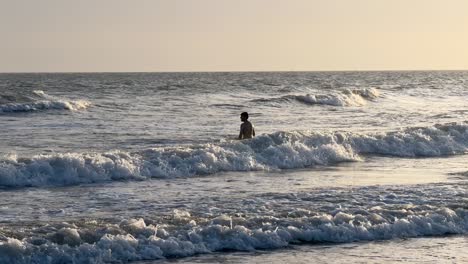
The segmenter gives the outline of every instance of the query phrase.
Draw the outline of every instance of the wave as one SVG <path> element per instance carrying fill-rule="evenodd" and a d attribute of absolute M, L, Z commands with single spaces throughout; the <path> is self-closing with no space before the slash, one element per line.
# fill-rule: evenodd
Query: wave
<path fill-rule="evenodd" d="M 316 105 L 346 106 L 361 106 L 366 105 L 368 101 L 378 98 L 379 94 L 378 90 L 374 88 L 364 88 L 362 89 L 347 89 L 340 91 L 328 94 L 317 94 L 295 95 L 288 95 L 277 98 L 257 99 L 253 101 L 258 102 L 274 102 L 288 100 L 292 100 L 300 102 L 305 104 Z"/>
<path fill-rule="evenodd" d="M 448 175 L 455 176 L 464 177 L 468 177 L 468 171 L 465 171 L 461 172 L 456 172 L 448 173 Z"/>
<path fill-rule="evenodd" d="M 52 109 L 59 110 L 69 110 L 74 111 L 88 108 L 91 104 L 90 102 L 83 100 L 65 100 L 47 95 L 43 91 L 33 91 L 33 94 L 26 96 L 2 96 L 3 101 L 7 100 L 10 102 L 0 104 L 0 113 L 23 112 L 30 112 L 35 111 Z"/>
<path fill-rule="evenodd" d="M 33 111 L 53 109 L 60 110 L 70 110 L 74 111 L 75 110 L 86 109 L 90 104 L 89 102 L 81 100 L 76 101 L 44 101 L 28 103 L 14 103 L 10 104 L 0 105 L 0 113 L 11 112 L 29 112 Z"/>
<path fill-rule="evenodd" d="M 450 209 L 445 207 L 429 209 L 426 208 L 388 210 L 376 208 L 351 212 L 338 211 L 331 213 L 310 212 L 303 209 L 296 209 L 286 216 L 274 215 L 245 217 L 239 216 L 220 215 L 210 219 L 193 217 L 189 212 L 175 210 L 171 218 L 171 222 L 158 224 L 154 221 L 142 219 L 125 220 L 118 224 L 99 224 L 96 220 L 81 224 L 65 223 L 47 225 L 28 232 L 24 229 L 19 237 L 29 234 L 24 238 L 16 238 L 11 234 L 0 234 L 0 263 L 119 263 L 131 261 L 148 260 L 190 256 L 227 250 L 242 251 L 251 251 L 257 249 L 273 249 L 286 247 L 291 244 L 306 243 L 335 243 L 383 240 L 399 238 L 453 234 L 465 234 L 468 230 L 468 209 Z"/>
<path fill-rule="evenodd" d="M 363 155 L 385 155 L 401 157 L 430 157 L 463 154 L 468 150 L 468 123 L 451 123 L 447 124 L 380 133 L 326 132 L 279 132 L 262 135 L 250 140 L 238 141 L 230 141 L 222 143 L 161 147 L 134 152 L 115 151 L 103 153 L 68 153 L 44 155 L 38 155 L 31 158 L 19 158 L 13 155 L 0 160 L 0 186 L 7 187 L 50 186 L 58 186 L 121 180 L 143 180 L 152 178 L 190 177 L 228 171 L 268 171 L 282 169 L 292 169 L 335 164 L 340 162 L 361 161 Z"/>

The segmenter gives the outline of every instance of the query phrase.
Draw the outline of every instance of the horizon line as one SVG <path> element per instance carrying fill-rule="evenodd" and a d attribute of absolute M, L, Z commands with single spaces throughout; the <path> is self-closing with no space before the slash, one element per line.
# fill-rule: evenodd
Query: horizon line
<path fill-rule="evenodd" d="M 389 69 L 385 70 L 269 70 L 249 70 L 219 71 L 178 71 L 23 71 L 12 71 L 0 72 L 0 74 L 75 74 L 98 73 L 291 73 L 298 72 L 296 73 L 317 72 L 461 72 L 468 71 L 468 69 L 412 69 L 394 70 Z"/>

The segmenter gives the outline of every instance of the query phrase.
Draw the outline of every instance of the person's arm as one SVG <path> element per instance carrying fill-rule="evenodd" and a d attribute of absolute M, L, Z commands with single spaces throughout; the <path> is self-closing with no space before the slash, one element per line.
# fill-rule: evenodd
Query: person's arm
<path fill-rule="evenodd" d="M 243 131 L 242 132 L 243 128 L 243 124 L 241 124 L 240 129 L 240 131 L 238 139 L 241 140 L 242 139 Z"/>
<path fill-rule="evenodd" d="M 255 136 L 255 130 L 253 126 L 252 127 L 252 134 L 254 138 Z"/>

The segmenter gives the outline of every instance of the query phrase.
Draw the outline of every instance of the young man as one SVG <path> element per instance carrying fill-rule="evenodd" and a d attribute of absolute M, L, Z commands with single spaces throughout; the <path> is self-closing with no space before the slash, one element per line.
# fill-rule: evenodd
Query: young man
<path fill-rule="evenodd" d="M 246 139 L 253 138 L 255 135 L 255 131 L 253 125 L 248 120 L 249 116 L 247 112 L 243 112 L 240 117 L 242 122 L 243 122 L 240 127 L 240 132 L 238 140 L 239 139 Z"/>

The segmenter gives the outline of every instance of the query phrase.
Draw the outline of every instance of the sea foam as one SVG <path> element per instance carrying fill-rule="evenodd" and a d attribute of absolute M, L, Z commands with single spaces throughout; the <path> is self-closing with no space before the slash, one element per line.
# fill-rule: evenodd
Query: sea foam
<path fill-rule="evenodd" d="M 257 99 L 253 101 L 260 102 L 296 101 L 298 102 L 310 105 L 320 105 L 343 106 L 364 106 L 370 101 L 374 100 L 380 96 L 380 94 L 378 90 L 374 88 L 362 88 L 358 89 L 346 89 L 329 93 L 321 94 L 312 94 L 298 95 L 296 94 L 264 99 Z"/>
<path fill-rule="evenodd" d="M 241 217 L 222 215 L 212 218 L 196 218 L 186 213 L 185 218 L 171 224 L 151 222 L 150 224 L 142 218 L 125 220 L 118 224 L 99 224 L 94 223 L 77 225 L 70 223 L 51 224 L 28 231 L 29 236 L 22 239 L 6 236 L 0 240 L 0 263 L 113 263 L 144 260 L 153 260 L 174 257 L 184 257 L 226 250 L 247 251 L 258 249 L 274 249 L 305 242 L 310 243 L 335 243 L 383 240 L 388 239 L 453 234 L 466 234 L 468 227 L 468 211 L 464 209 L 452 209 L 441 207 L 429 211 L 416 208 L 412 210 L 387 211 L 377 208 L 352 212 L 339 211 L 334 213 L 320 212 L 302 214 L 298 217 L 273 215 L 269 216 Z"/>
<path fill-rule="evenodd" d="M 295 95 L 291 97 L 296 100 L 308 104 L 316 104 L 338 106 L 362 106 L 366 104 L 369 100 L 373 100 L 379 96 L 378 90 L 374 88 L 366 88 L 362 89 L 346 89 L 342 91 L 329 94 L 319 94 Z"/>
<path fill-rule="evenodd" d="M 0 186 L 7 187 L 66 185 L 122 180 L 141 180 L 153 178 L 187 177 L 212 174 L 225 171 L 244 171 L 290 169 L 310 167 L 321 165 L 325 166 L 342 162 L 362 160 L 361 154 L 374 155 L 385 155 L 401 157 L 431 157 L 464 154 L 468 147 L 468 125 L 464 123 L 453 123 L 419 128 L 412 128 L 384 133 L 322 132 L 279 132 L 261 135 L 251 140 L 223 142 L 225 143 L 159 147 L 135 152 L 115 151 L 103 153 L 70 153 L 39 155 L 28 158 L 18 158 L 14 154 L 0 161 Z"/>
<path fill-rule="evenodd" d="M 89 107 L 91 103 L 85 100 L 72 100 L 62 99 L 52 96 L 48 95 L 42 91 L 38 90 L 33 92 L 33 93 L 29 98 L 28 102 L 24 102 L 24 97 L 22 102 L 13 102 L 2 104 L 0 104 L 0 113 L 23 112 L 28 112 L 53 109 L 58 110 L 69 110 L 73 111 L 85 109 Z"/>

